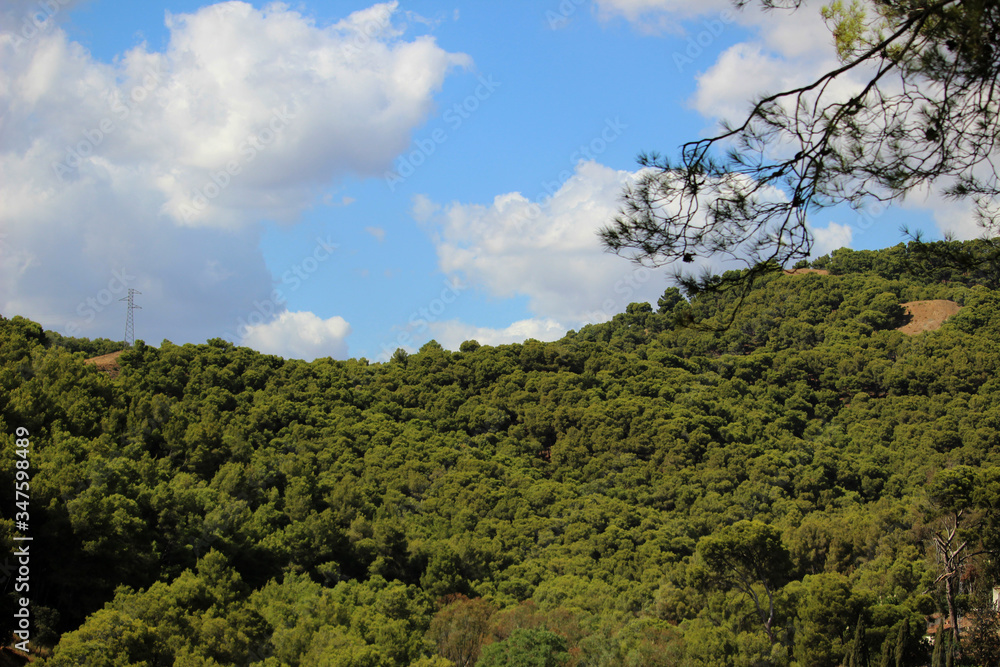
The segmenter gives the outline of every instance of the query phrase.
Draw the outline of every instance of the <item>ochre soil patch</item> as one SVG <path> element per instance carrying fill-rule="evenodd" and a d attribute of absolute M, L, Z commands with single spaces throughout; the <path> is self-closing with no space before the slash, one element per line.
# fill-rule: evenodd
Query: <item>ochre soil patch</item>
<path fill-rule="evenodd" d="M 823 269 L 801 268 L 796 269 L 788 270 L 782 270 L 785 275 L 817 274 L 822 275 L 829 275 L 829 271 Z"/>
<path fill-rule="evenodd" d="M 926 331 L 938 330 L 948 318 L 958 313 L 961 308 L 957 303 L 949 300 L 926 300 L 903 303 L 902 305 L 911 319 L 908 323 L 896 329 L 908 335 L 913 335 Z"/>
<path fill-rule="evenodd" d="M 99 370 L 105 372 L 112 378 L 117 377 L 119 370 L 118 359 L 123 351 L 117 351 L 112 353 L 92 358 L 85 360 L 85 363 L 94 363 Z"/>

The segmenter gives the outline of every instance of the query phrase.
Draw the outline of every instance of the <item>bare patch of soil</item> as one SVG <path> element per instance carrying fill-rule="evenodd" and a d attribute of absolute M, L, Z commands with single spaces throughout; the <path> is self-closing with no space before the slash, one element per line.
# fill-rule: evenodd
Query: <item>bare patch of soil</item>
<path fill-rule="evenodd" d="M 85 363 L 90 363 L 95 364 L 99 371 L 107 373 L 110 377 L 115 378 L 119 373 L 118 359 L 123 351 L 120 350 L 112 353 L 95 357 L 85 360 Z"/>
<path fill-rule="evenodd" d="M 957 303 L 949 300 L 926 300 L 903 303 L 902 305 L 910 318 L 908 323 L 896 329 L 908 335 L 913 335 L 926 331 L 938 330 L 948 318 L 958 313 L 961 308 Z"/>
<path fill-rule="evenodd" d="M 829 271 L 823 269 L 801 268 L 797 268 L 799 269 L 783 270 L 784 275 L 799 275 L 808 274 L 829 275 Z"/>

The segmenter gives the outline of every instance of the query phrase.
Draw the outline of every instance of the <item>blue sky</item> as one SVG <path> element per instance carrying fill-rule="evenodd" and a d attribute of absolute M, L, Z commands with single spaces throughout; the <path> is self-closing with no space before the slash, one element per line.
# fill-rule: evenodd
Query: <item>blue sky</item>
<path fill-rule="evenodd" d="M 13 0 L 0 13 L 0 314 L 27 316 L 63 334 L 121 339 L 127 288 L 138 289 L 135 335 L 150 344 L 200 342 L 217 336 L 281 356 L 383 359 L 399 346 L 413 351 L 432 338 L 453 350 L 466 338 L 493 345 L 532 337 L 549 341 L 585 324 L 607 319 L 634 301 L 655 301 L 670 282 L 670 268 L 649 271 L 602 251 L 594 232 L 614 214 L 622 187 L 634 176 L 639 151 L 675 152 L 679 143 L 708 134 L 723 117 L 736 118 L 754 94 L 806 81 L 835 62 L 829 35 L 814 6 L 789 14 L 736 11 L 722 0 L 694 4 L 667 0 L 567 0 L 547 2 L 303 2 L 294 4 Z M 813 222 L 820 254 L 838 247 L 877 248 L 899 243 L 904 222 L 936 236 L 945 228 L 964 238 L 975 235 L 965 212 L 933 198 L 863 218 L 849 211 L 824 211 Z"/>

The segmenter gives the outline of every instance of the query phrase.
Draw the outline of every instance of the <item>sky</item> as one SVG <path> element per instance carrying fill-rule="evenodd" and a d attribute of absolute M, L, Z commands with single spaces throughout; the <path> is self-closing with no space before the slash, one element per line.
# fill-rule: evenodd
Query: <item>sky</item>
<path fill-rule="evenodd" d="M 671 283 L 672 267 L 649 270 L 603 250 L 595 232 L 615 216 L 623 188 L 637 176 L 639 152 L 675 154 L 680 143 L 710 135 L 723 119 L 740 119 L 755 95 L 801 84 L 837 63 L 830 34 L 813 3 L 791 13 L 736 10 L 724 0 L 559 0 L 367 2 L 320 0 L 283 4 L 178 0 L 5 0 L 0 6 L 0 315 L 28 317 L 64 335 L 123 340 L 129 290 L 135 290 L 134 335 L 150 345 L 200 343 L 216 337 L 285 357 L 385 360 L 399 347 L 414 352 L 431 339 L 452 350 L 468 339 L 488 345 L 559 338 L 585 324 L 606 321 L 632 302 L 655 302 Z M 937 239 L 946 231 L 962 239 L 978 236 L 967 209 L 928 196 L 888 210 L 823 210 L 810 221 L 818 256 L 840 247 L 881 248 L 901 243 L 904 223 Z"/>

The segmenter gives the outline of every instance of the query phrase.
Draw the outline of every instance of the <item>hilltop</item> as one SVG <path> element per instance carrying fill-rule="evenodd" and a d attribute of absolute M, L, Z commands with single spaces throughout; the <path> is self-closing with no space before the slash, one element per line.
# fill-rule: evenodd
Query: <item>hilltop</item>
<path fill-rule="evenodd" d="M 931 662 L 922 638 L 932 614 L 976 616 L 982 593 L 996 581 L 1000 476 L 1000 293 L 974 276 L 916 272 L 911 249 L 901 246 L 878 252 L 838 251 L 808 267 L 827 272 L 764 278 L 740 304 L 733 293 L 688 295 L 669 287 L 656 304 L 636 303 L 604 323 L 585 326 L 556 342 L 487 346 L 468 340 L 452 352 L 433 342 L 381 365 L 359 360 L 288 361 L 215 339 L 203 345 L 144 344 L 119 353 L 116 378 L 97 370 L 87 342 L 55 338 L 24 318 L 0 319 L 0 407 L 9 461 L 18 425 L 32 433 L 31 529 L 40 588 L 33 590 L 35 641 L 56 649 L 44 664 L 341 665 L 499 666 L 520 658 L 548 665 L 839 665 L 855 650 L 915 665 Z M 934 329 L 907 336 L 907 303 L 948 300 L 961 308 Z M 932 547 L 934 536 L 947 536 L 957 517 L 957 535 L 985 553 L 945 572 Z M 10 544 L 13 525 L 3 522 L 0 537 Z M 10 466 L 0 483 L 14 485 Z"/>

